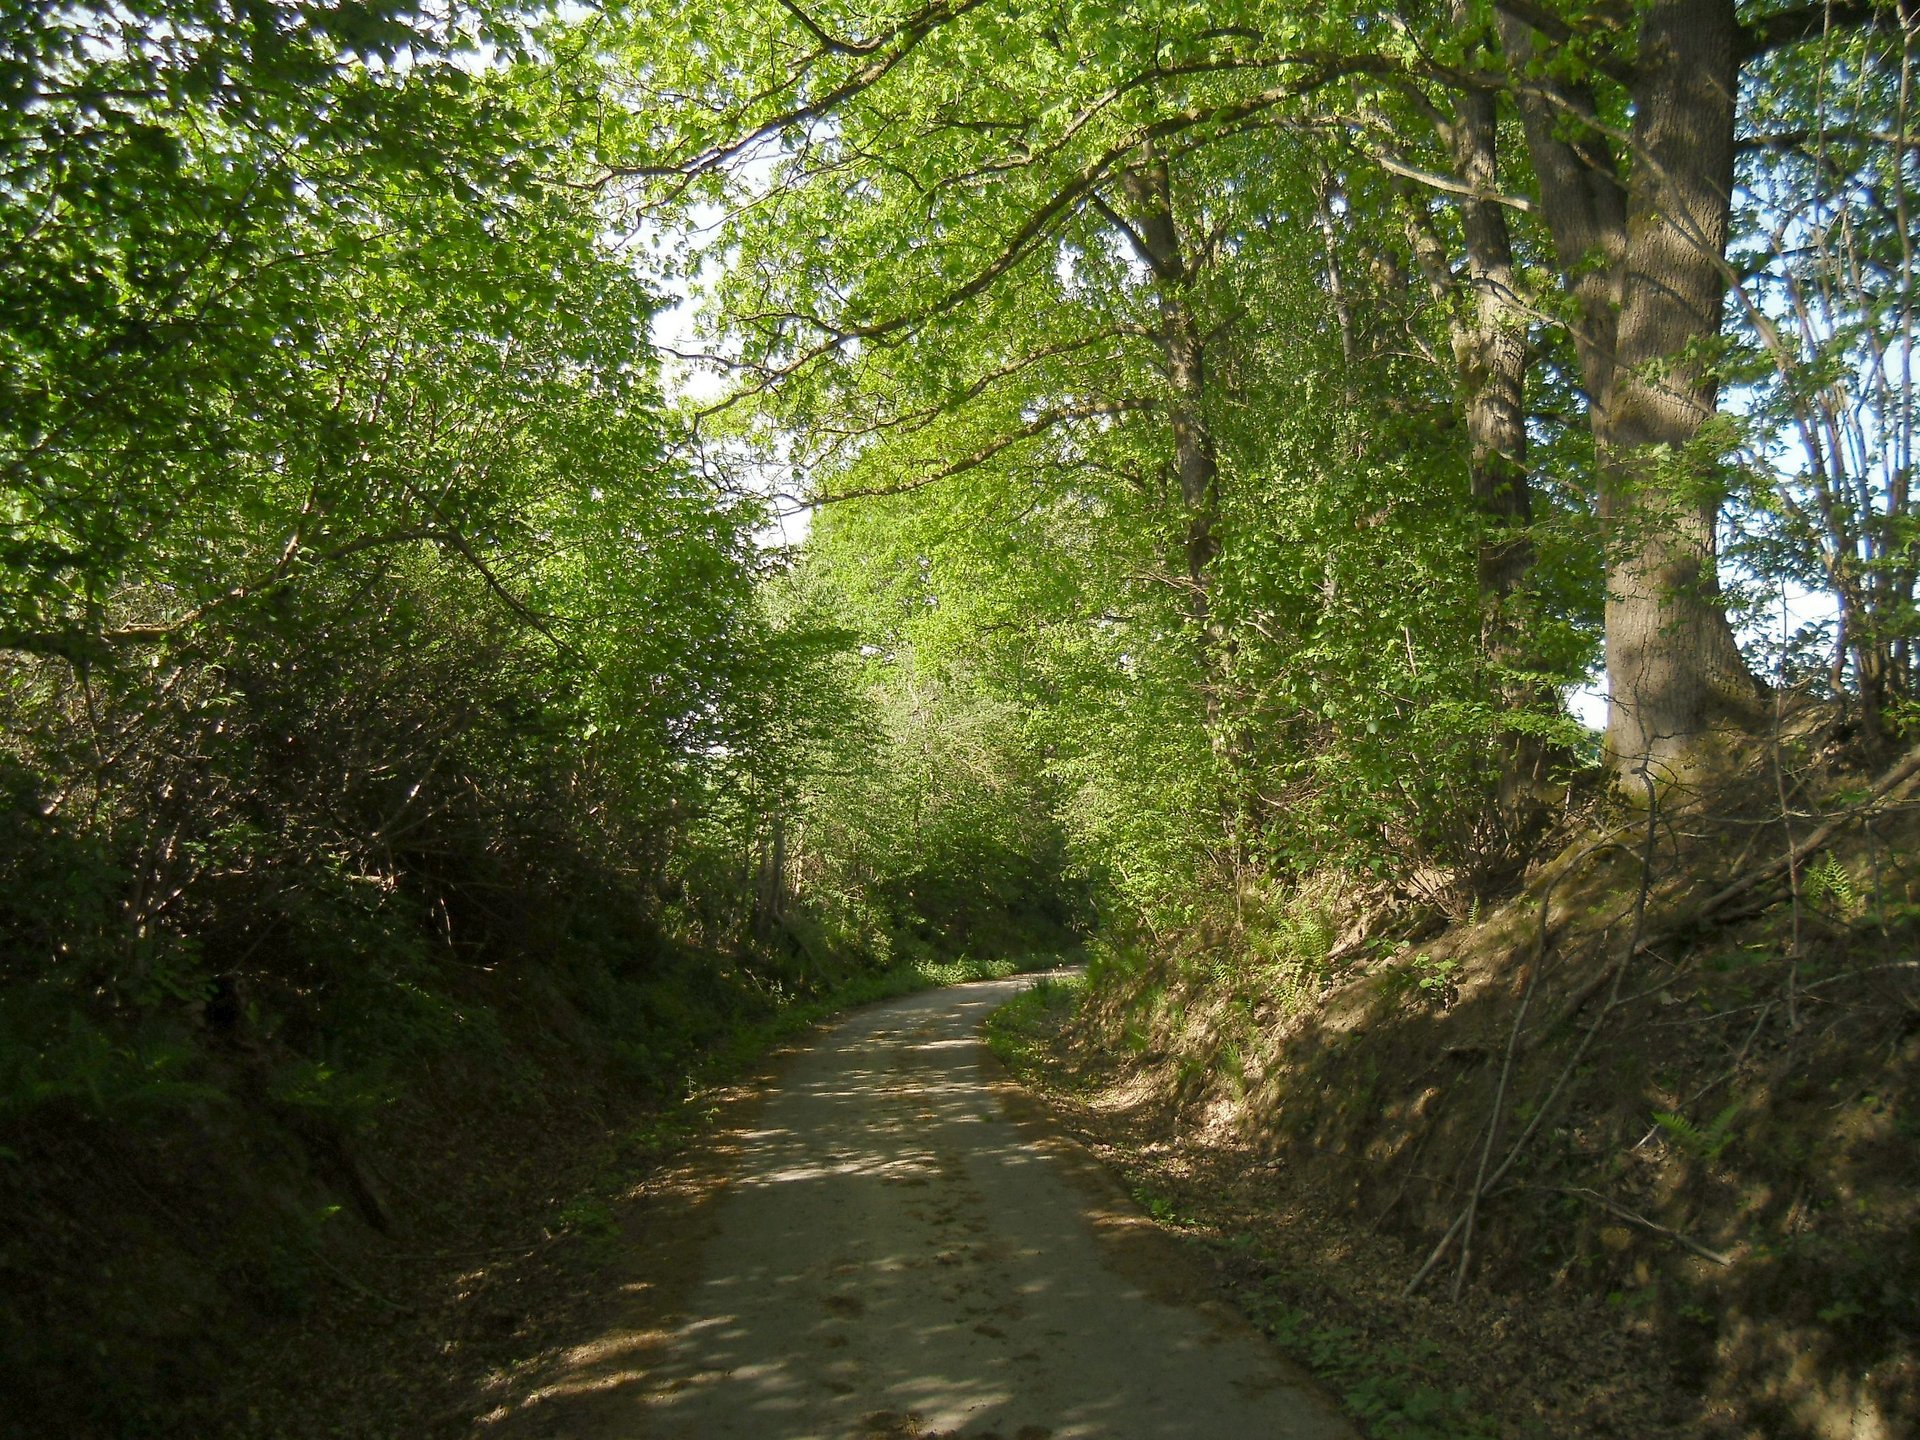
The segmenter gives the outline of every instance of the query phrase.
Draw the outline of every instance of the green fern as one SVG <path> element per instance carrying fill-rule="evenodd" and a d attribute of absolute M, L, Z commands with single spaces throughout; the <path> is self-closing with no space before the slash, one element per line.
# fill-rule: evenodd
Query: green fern
<path fill-rule="evenodd" d="M 1324 914 L 1314 911 L 1284 914 L 1277 923 L 1279 947 L 1283 953 L 1309 970 L 1318 971 L 1324 968 L 1331 951 L 1334 937 L 1330 921 Z"/>
<path fill-rule="evenodd" d="M 1710 1163 L 1718 1159 L 1732 1141 L 1732 1125 L 1742 1108 L 1737 1100 L 1721 1111 L 1703 1128 L 1677 1112 L 1655 1112 L 1652 1117 L 1655 1123 L 1680 1149 Z"/>
<path fill-rule="evenodd" d="M 1860 908 L 1860 900 L 1851 877 L 1834 855 L 1829 852 L 1802 874 L 1802 895 L 1810 903 L 1829 907 L 1843 917 L 1852 917 Z"/>

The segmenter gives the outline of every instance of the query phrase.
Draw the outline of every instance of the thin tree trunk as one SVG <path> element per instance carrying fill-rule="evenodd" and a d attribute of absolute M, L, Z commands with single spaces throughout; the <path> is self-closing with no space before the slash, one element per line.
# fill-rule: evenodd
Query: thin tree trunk
<path fill-rule="evenodd" d="M 1457 178 L 1475 194 L 1460 200 L 1465 265 L 1457 273 L 1438 231 L 1431 225 L 1423 193 L 1410 184 L 1406 192 L 1416 221 L 1410 235 L 1416 259 L 1439 303 L 1446 307 L 1466 435 L 1472 504 L 1479 520 L 1476 568 L 1481 607 L 1482 651 L 1493 666 L 1523 670 L 1529 649 L 1524 628 L 1508 602 L 1536 558 L 1528 528 L 1533 520 L 1526 431 L 1527 320 L 1514 288 L 1512 241 L 1504 208 L 1486 197 L 1499 191 L 1496 97 L 1490 89 L 1459 91 L 1451 117 L 1435 117 Z M 1509 835 L 1518 837 L 1533 829 L 1544 815 L 1541 798 L 1549 751 L 1536 736 L 1509 733 L 1500 754 L 1499 814 Z M 1515 711 L 1542 707 L 1552 696 L 1537 685 L 1507 680 L 1500 685 L 1503 701 Z M 1455 0 L 1455 20 L 1464 26 L 1471 20 L 1463 0 Z"/>
<path fill-rule="evenodd" d="M 1205 346 L 1188 295 L 1192 276 L 1173 211 L 1170 177 L 1166 160 L 1149 152 L 1141 164 L 1127 170 L 1122 180 L 1129 207 L 1127 230 L 1135 249 L 1154 275 L 1161 344 L 1169 390 L 1169 416 L 1174 446 L 1174 466 L 1185 517 L 1184 555 L 1190 587 L 1189 611 L 1208 642 L 1214 641 L 1209 569 L 1221 550 L 1217 532 L 1219 499 L 1217 451 L 1205 417 L 1206 377 Z"/>
<path fill-rule="evenodd" d="M 1525 532 L 1532 519 L 1524 394 L 1527 365 L 1526 324 L 1515 295 L 1512 246 L 1504 211 L 1492 200 L 1468 197 L 1461 206 L 1472 316 L 1459 315 L 1451 337 L 1463 384 L 1473 500 L 1484 524 L 1478 551 L 1478 582 L 1487 615 L 1489 650 L 1508 652 L 1514 643 L 1499 611 L 1534 561 L 1533 545 Z M 1489 90 L 1462 91 L 1446 138 L 1459 178 L 1483 196 L 1498 189 L 1495 98 Z"/>

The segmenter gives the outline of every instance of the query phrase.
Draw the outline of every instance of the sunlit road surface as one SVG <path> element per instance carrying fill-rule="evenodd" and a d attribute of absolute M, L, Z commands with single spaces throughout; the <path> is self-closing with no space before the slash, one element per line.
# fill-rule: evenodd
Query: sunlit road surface
<path fill-rule="evenodd" d="M 858 1011 L 786 1067 L 776 1090 L 733 1137 L 734 1167 L 698 1238 L 705 1251 L 669 1315 L 646 1330 L 583 1349 L 579 1371 L 520 1414 L 514 1434 L 710 1440 L 837 1440 L 841 1437 L 969 1437 L 973 1440 L 1351 1437 L 1339 1414 L 1259 1338 L 1217 1306 L 1205 1305 L 1195 1257 L 1148 1225 L 1081 1149 L 1003 1107 L 1006 1090 L 976 1034 L 986 1014 L 1032 982 L 1022 977 L 928 992 Z"/>

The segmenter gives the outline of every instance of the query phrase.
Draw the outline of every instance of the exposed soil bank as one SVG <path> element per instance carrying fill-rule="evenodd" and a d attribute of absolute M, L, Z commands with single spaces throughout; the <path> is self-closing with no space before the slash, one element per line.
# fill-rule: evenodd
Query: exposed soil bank
<path fill-rule="evenodd" d="M 1230 934 L 1195 933 L 1159 951 L 1116 952 L 1095 964 L 1091 991 L 1071 1022 L 1030 1014 L 1037 1036 L 1001 1028 L 1021 1073 L 1135 1185 L 1159 1218 L 1213 1241 L 1242 1275 L 1246 1304 L 1390 1435 L 1712 1436 L 1887 1440 L 1920 1428 L 1920 982 L 1913 955 L 1917 852 L 1904 809 L 1833 840 L 1816 861 L 1823 884 L 1756 886 L 1713 914 L 1702 903 L 1753 871 L 1754 834 L 1723 817 L 1661 816 L 1648 853 L 1643 819 L 1622 821 L 1622 843 L 1572 845 L 1505 907 L 1412 945 L 1335 942 L 1365 931 L 1349 902 L 1331 891 L 1295 917 L 1306 940 L 1289 953 L 1252 955 Z"/>

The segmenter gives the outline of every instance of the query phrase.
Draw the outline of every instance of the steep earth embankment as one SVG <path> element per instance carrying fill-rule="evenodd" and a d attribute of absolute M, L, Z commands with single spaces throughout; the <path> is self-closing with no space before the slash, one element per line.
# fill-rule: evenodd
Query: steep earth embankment
<path fill-rule="evenodd" d="M 1366 907 L 1332 887 L 1294 901 L 1283 947 L 1257 952 L 1228 930 L 1105 958 L 1073 1019 L 1029 1015 L 1040 1031 L 1009 1041 L 1067 1118 L 1129 1176 L 1165 1220 L 1213 1238 L 1243 1272 L 1247 1302 L 1367 1414 L 1438 1428 L 1380 1433 L 1723 1436 L 1885 1440 L 1920 1430 L 1920 976 L 1914 961 L 1920 868 L 1910 784 L 1895 769 L 1875 785 L 1838 775 L 1810 784 L 1787 828 L 1761 789 L 1587 830 L 1502 907 L 1414 942 L 1369 940 Z"/>

